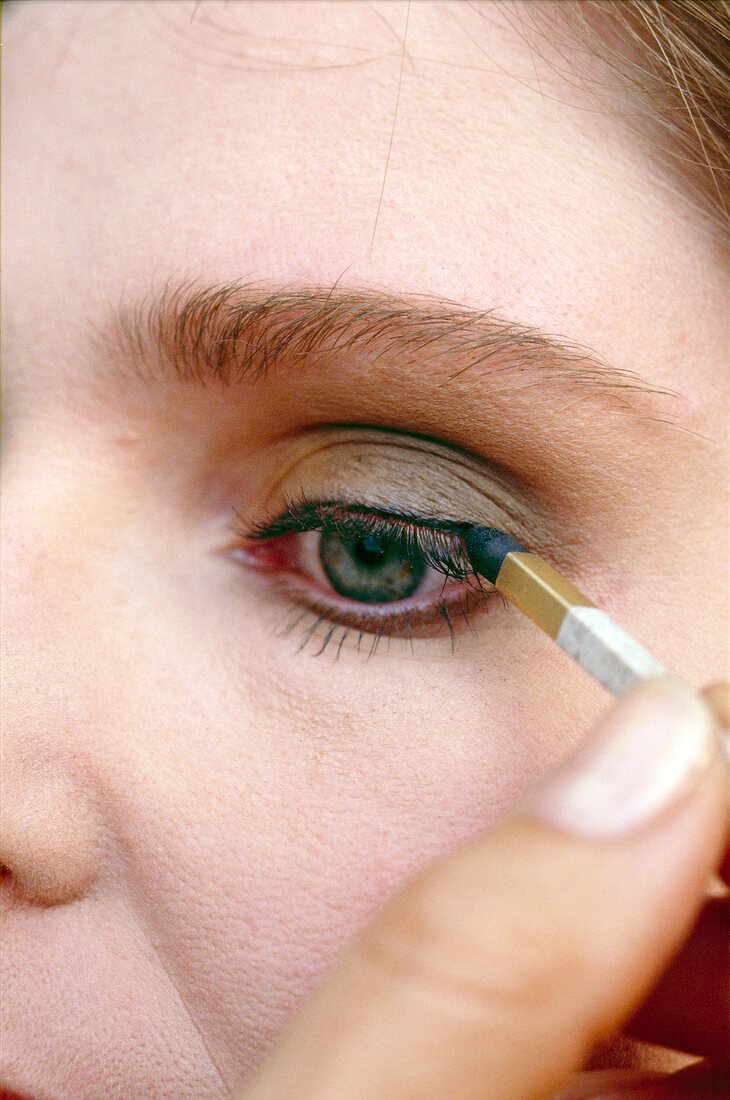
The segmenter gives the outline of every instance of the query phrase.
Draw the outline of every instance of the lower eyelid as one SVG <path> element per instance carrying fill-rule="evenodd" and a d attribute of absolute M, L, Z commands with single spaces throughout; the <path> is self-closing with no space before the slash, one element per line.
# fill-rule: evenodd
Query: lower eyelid
<path fill-rule="evenodd" d="M 302 627 L 309 642 L 312 624 L 326 629 L 328 623 L 358 634 L 389 638 L 399 638 L 411 642 L 416 639 L 449 638 L 452 646 L 456 633 L 467 631 L 476 634 L 471 617 L 495 608 L 501 608 L 503 602 L 496 590 L 481 592 L 475 588 L 466 588 L 463 581 L 461 591 L 453 593 L 451 598 L 437 599 L 424 606 L 412 603 L 408 604 L 373 605 L 338 603 L 318 598 L 292 578 L 280 578 L 275 583 L 278 594 L 293 606 L 295 614 L 299 607 L 309 618 L 309 631 L 300 614 L 294 617 L 293 626 Z"/>

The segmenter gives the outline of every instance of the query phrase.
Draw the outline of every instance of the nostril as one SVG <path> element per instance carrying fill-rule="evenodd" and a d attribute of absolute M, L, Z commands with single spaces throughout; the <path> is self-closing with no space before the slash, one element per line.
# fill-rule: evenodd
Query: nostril
<path fill-rule="evenodd" d="M 31 904 L 45 905 L 62 904 L 73 900 L 85 893 L 97 876 L 99 851 L 97 817 L 74 790 L 55 778 L 46 782 L 34 775 L 29 783 L 21 781 L 5 790 L 1 809 L 2 823 L 2 880 L 6 887 L 11 880 L 14 893 Z"/>

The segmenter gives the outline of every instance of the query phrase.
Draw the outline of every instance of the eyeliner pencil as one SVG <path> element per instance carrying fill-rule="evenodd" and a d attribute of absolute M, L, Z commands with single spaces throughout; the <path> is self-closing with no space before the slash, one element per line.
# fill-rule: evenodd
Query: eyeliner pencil
<path fill-rule="evenodd" d="M 493 584 L 499 592 L 553 638 L 562 649 L 614 695 L 619 696 L 637 681 L 645 678 L 669 676 L 667 670 L 604 612 L 597 607 L 540 556 L 531 552 L 510 536 L 494 528 L 471 526 L 463 536 L 466 553 L 474 570 Z"/>

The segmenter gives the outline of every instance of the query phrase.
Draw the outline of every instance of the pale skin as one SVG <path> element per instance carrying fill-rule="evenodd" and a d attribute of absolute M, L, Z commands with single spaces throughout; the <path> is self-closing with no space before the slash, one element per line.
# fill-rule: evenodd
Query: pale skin
<path fill-rule="evenodd" d="M 4 17 L 3 460 L 3 1088 L 40 1100 L 253 1096 L 383 1097 L 419 1033 L 417 1097 L 490 1097 L 549 1097 L 583 1066 L 593 1044 L 620 1029 L 681 947 L 724 850 L 726 774 L 721 754 L 710 755 L 678 803 L 615 848 L 569 840 L 525 815 L 502 816 L 579 743 L 607 705 L 606 695 L 521 616 L 496 604 L 433 636 L 382 641 L 371 660 L 357 630 L 315 658 L 330 624 L 300 621 L 273 574 L 232 551 L 235 513 L 264 521 L 288 493 L 348 499 L 397 512 L 494 521 L 495 484 L 540 549 L 679 677 L 695 687 L 727 678 L 727 423 L 730 278 L 715 235 L 674 172 L 651 156 L 621 115 L 537 56 L 518 31 L 521 7 L 426 4 L 129 4 L 23 3 Z M 184 280 L 211 286 L 242 280 L 258 295 L 296 287 L 437 299 L 557 336 L 641 381 L 627 408 L 583 385 L 570 391 L 531 375 L 507 392 L 482 365 L 460 374 L 449 356 L 340 354 L 307 371 L 283 362 L 265 378 L 227 387 L 154 379 L 109 334 L 111 313 Z M 444 943 L 454 940 L 463 914 L 477 914 L 478 947 L 466 936 L 470 982 L 482 981 L 475 957 L 499 941 L 510 964 L 509 930 L 525 907 L 588 927 L 574 994 L 553 1015 L 571 1041 L 540 1063 L 528 1024 L 469 1022 L 468 1036 L 429 1008 L 429 993 L 400 1013 L 388 973 L 363 980 L 356 953 L 314 1002 L 311 994 L 362 928 L 401 928 L 430 896 L 442 898 Z M 707 1040 L 687 1021 L 679 1051 L 718 1055 L 717 1019 Z M 376 918 L 388 899 L 437 858 L 488 837 L 444 863 Z M 560 954 L 548 936 L 538 962 L 546 989 L 557 982 Z M 662 1002 L 647 1031 L 664 1042 L 672 1007 Z M 468 502 L 458 495 L 463 461 L 475 470 Z M 380 1091 L 361 1092 L 365 1064 Z M 713 710 L 721 717 L 727 698 L 713 689 Z M 623 927 L 628 898 L 637 920 Z"/>

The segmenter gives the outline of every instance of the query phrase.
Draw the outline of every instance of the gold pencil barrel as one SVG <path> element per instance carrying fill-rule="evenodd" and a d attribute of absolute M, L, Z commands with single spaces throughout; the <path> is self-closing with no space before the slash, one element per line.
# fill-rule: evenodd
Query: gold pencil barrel
<path fill-rule="evenodd" d="M 668 675 L 667 670 L 590 600 L 538 555 L 521 549 L 506 552 L 493 582 L 498 591 L 552 637 L 564 651 L 616 696 L 620 695 L 639 679 Z"/>
<path fill-rule="evenodd" d="M 496 588 L 509 600 L 553 638 L 557 638 L 561 626 L 567 612 L 574 606 L 596 606 L 539 555 L 533 553 L 512 551 L 505 556 L 494 583 Z"/>

